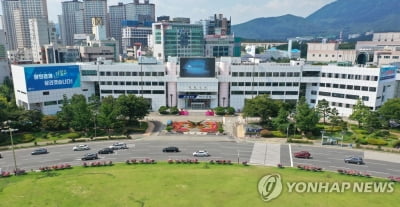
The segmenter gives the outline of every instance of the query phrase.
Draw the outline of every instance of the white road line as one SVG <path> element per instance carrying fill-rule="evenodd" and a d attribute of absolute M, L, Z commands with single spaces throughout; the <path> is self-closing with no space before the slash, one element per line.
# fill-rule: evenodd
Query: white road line
<path fill-rule="evenodd" d="M 291 144 L 289 144 L 289 151 L 290 159 L 291 167 L 293 167 L 293 160 L 292 153 Z"/>
<path fill-rule="evenodd" d="M 390 174 L 388 173 L 375 171 L 367 170 L 367 172 L 373 173 L 386 174 Z"/>

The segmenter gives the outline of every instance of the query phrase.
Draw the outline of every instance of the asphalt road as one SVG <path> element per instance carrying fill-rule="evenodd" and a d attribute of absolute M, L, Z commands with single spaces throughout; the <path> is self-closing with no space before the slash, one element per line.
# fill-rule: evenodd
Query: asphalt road
<path fill-rule="evenodd" d="M 198 150 L 206 150 L 212 155 L 209 157 L 197 157 L 198 160 L 203 161 L 221 159 L 230 160 L 237 163 L 239 151 L 240 162 L 249 160 L 251 155 L 252 147 L 252 143 L 237 143 L 233 140 L 223 139 L 219 136 L 214 141 L 212 137 L 205 139 L 198 137 L 201 139 L 191 138 L 187 138 L 190 140 L 180 139 L 171 139 L 167 136 L 165 141 L 162 138 L 133 140 L 123 140 L 129 148 L 125 150 L 115 150 L 113 154 L 99 154 L 99 161 L 104 161 L 123 162 L 129 159 L 140 159 L 149 158 L 158 161 L 166 161 L 169 159 L 194 159 L 192 153 Z M 40 155 L 31 155 L 32 149 L 20 149 L 16 150 L 17 166 L 22 169 L 28 170 L 36 170 L 40 167 L 67 163 L 74 166 L 79 165 L 83 165 L 81 159 L 85 153 L 92 152 L 96 152 L 101 149 L 111 145 L 116 141 L 105 141 L 103 142 L 86 142 L 91 149 L 86 151 L 73 151 L 72 147 L 80 143 L 50 146 L 46 147 L 49 153 Z M 2 154 L 4 158 L 0 159 L 0 169 L 7 171 L 13 171 L 14 165 L 12 151 L 4 151 Z M 174 153 L 166 153 L 162 152 L 163 147 L 174 146 L 178 147 L 182 152 Z"/>
<path fill-rule="evenodd" d="M 198 150 L 206 150 L 212 155 L 209 157 L 204 157 L 196 158 L 202 161 L 214 160 L 221 159 L 230 160 L 234 163 L 239 162 L 250 160 L 254 149 L 254 143 L 248 142 L 237 142 L 229 136 L 206 136 L 172 135 L 161 136 L 154 135 L 135 140 L 121 140 L 128 145 L 129 149 L 123 150 L 116 150 L 114 154 L 99 155 L 99 161 L 104 161 L 123 162 L 129 159 L 140 159 L 149 158 L 158 161 L 166 161 L 169 159 L 184 159 L 193 158 L 192 153 Z M 279 152 L 279 156 L 274 155 L 273 158 L 277 159 L 285 166 L 296 166 L 300 164 L 322 167 L 324 170 L 337 171 L 337 169 L 350 169 L 355 170 L 375 176 L 387 178 L 389 176 L 400 176 L 400 163 L 383 161 L 376 159 L 364 159 L 365 165 L 348 164 L 344 163 L 344 158 L 352 155 L 364 157 L 366 152 L 348 148 L 339 148 L 290 144 L 282 144 L 277 152 Z M 83 165 L 81 159 L 85 153 L 92 152 L 96 152 L 103 148 L 109 146 L 116 141 L 103 141 L 101 142 L 86 142 L 92 150 L 85 151 L 73 151 L 72 147 L 80 143 L 74 143 L 61 145 L 47 146 L 49 154 L 39 155 L 31 155 L 32 149 L 20 149 L 16 150 L 17 167 L 27 170 L 36 170 L 40 167 L 67 163 L 74 166 Z M 0 160 L 0 169 L 7 171 L 13 171 L 14 165 L 12 151 L 5 151 L 1 152 L 3 156 Z M 304 150 L 308 151 L 312 154 L 312 159 L 306 159 L 294 158 L 291 154 Z M 181 152 L 177 153 L 163 153 L 162 149 L 169 146 L 175 146 L 180 148 Z M 272 162 L 264 162 L 272 158 L 270 153 L 264 153 L 260 156 L 265 156 L 263 164 Z"/>

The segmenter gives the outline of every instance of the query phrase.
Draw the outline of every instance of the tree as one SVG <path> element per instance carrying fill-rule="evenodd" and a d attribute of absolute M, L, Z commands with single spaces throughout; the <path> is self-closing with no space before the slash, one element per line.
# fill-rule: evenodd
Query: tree
<path fill-rule="evenodd" d="M 125 118 L 128 122 L 135 121 L 133 122 L 138 122 L 139 120 L 144 118 L 149 113 L 148 110 L 148 101 L 146 101 L 143 97 L 139 97 L 134 95 L 128 94 L 130 95 L 122 95 L 117 98 L 117 106 L 119 114 Z"/>
<path fill-rule="evenodd" d="M 396 121 L 398 124 L 400 121 L 400 98 L 393 98 L 395 99 L 390 99 L 383 104 L 378 110 L 379 113 L 387 124 L 390 126 L 389 122 L 392 121 Z"/>
<path fill-rule="evenodd" d="M 57 118 L 62 121 L 62 124 L 63 128 L 69 128 L 70 126 L 70 124 L 73 118 L 73 114 L 72 109 L 70 104 L 70 100 L 68 99 L 66 95 L 64 95 L 63 98 L 61 109 L 57 114 Z"/>
<path fill-rule="evenodd" d="M 56 117 L 58 116 L 49 115 L 45 115 L 47 116 L 43 116 L 42 121 L 42 128 L 44 128 L 46 130 L 54 131 L 62 129 L 63 125 L 62 126 L 62 121 L 61 121 Z"/>
<path fill-rule="evenodd" d="M 266 124 L 268 126 L 272 125 L 271 124 L 271 119 L 272 117 L 276 117 L 280 108 L 282 104 L 282 102 L 278 100 L 274 100 L 269 97 L 268 95 L 264 94 L 265 95 L 260 95 L 252 99 L 249 99 L 245 100 L 245 105 L 243 111 L 244 116 L 246 117 L 250 117 L 252 116 L 256 117 L 260 117 L 262 123 Z"/>
<path fill-rule="evenodd" d="M 70 101 L 70 108 L 72 112 L 72 119 L 70 125 L 70 127 L 77 131 L 79 131 L 83 130 L 87 131 L 90 125 L 91 121 L 92 114 L 88 106 L 85 96 L 80 94 L 80 95 L 74 94 L 76 95 L 73 95 Z"/>
<path fill-rule="evenodd" d="M 333 108 L 330 113 L 329 116 L 329 121 L 331 126 L 331 130 L 332 132 L 335 126 L 339 126 L 339 125 L 342 121 L 342 119 L 339 115 L 339 113 L 337 109 L 335 108 Z"/>
<path fill-rule="evenodd" d="M 378 112 L 374 111 L 371 111 L 365 116 L 364 121 L 364 125 L 363 127 L 369 132 L 367 133 L 371 133 L 377 129 L 380 129 L 382 126 L 381 121 L 379 117 L 380 117 Z"/>
<path fill-rule="evenodd" d="M 296 121 L 296 127 L 300 129 L 303 132 L 311 132 L 315 130 L 316 129 L 316 125 L 319 121 L 319 115 L 317 111 L 313 108 L 310 108 L 305 99 L 305 97 L 301 97 L 298 102 L 296 109 L 295 119 Z"/>
<path fill-rule="evenodd" d="M 356 104 L 356 105 L 353 106 L 353 112 L 350 116 L 349 118 L 358 122 L 358 127 L 362 127 L 361 126 L 363 122 L 365 117 L 369 114 L 370 110 L 367 106 L 364 105 L 363 101 L 359 99 Z"/>
<path fill-rule="evenodd" d="M 108 134 L 110 134 L 111 129 L 114 129 L 118 127 L 121 127 L 121 120 L 118 120 L 119 115 L 120 115 L 116 106 L 117 105 L 116 101 L 112 96 L 108 96 L 108 97 L 103 98 L 102 102 L 100 106 L 99 111 L 97 118 L 100 127 L 107 129 Z"/>
<path fill-rule="evenodd" d="M 289 111 L 286 110 L 282 107 L 279 111 L 277 116 L 273 121 L 274 126 L 280 131 L 283 132 L 287 133 L 287 130 L 290 124 L 288 117 L 289 115 Z"/>
<path fill-rule="evenodd" d="M 323 99 L 319 101 L 318 102 L 317 107 L 316 109 L 323 118 L 323 123 L 326 124 L 326 119 L 329 115 L 330 114 L 332 109 L 329 106 L 329 102 L 324 99 Z"/>

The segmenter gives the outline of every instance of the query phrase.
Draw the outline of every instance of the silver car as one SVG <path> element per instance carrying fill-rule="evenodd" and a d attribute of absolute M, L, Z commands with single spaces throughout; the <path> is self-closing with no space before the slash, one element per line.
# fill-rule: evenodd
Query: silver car
<path fill-rule="evenodd" d="M 194 151 L 193 156 L 198 157 L 207 157 L 211 155 L 205 150 L 200 150 L 195 152 Z"/>
<path fill-rule="evenodd" d="M 78 145 L 73 147 L 73 151 L 79 151 L 90 150 L 89 146 L 85 144 L 80 144 L 82 145 Z"/>
<path fill-rule="evenodd" d="M 108 147 L 112 149 L 114 150 L 127 149 L 128 149 L 127 145 L 126 144 L 122 142 L 117 142 L 119 143 L 115 143 L 112 145 Z"/>

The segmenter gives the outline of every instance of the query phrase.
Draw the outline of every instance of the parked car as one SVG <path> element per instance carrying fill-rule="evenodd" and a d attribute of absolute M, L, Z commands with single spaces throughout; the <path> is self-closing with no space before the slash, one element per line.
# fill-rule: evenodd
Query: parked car
<path fill-rule="evenodd" d="M 162 151 L 165 152 L 180 152 L 179 148 L 177 147 L 172 146 L 164 148 L 163 149 Z"/>
<path fill-rule="evenodd" d="M 35 149 L 35 150 L 31 152 L 31 156 L 32 155 L 47 154 L 48 152 L 46 148 L 38 148 L 40 149 Z"/>
<path fill-rule="evenodd" d="M 205 150 L 198 150 L 200 151 L 193 152 L 193 156 L 198 157 L 207 157 L 211 155 Z"/>
<path fill-rule="evenodd" d="M 311 154 L 307 151 L 299 151 L 301 152 L 296 152 L 294 153 L 294 157 L 299 158 L 304 158 L 308 159 L 311 158 Z"/>
<path fill-rule="evenodd" d="M 128 149 L 127 145 L 125 144 L 127 143 L 120 142 L 116 143 L 115 143 L 112 145 L 108 147 L 111 148 L 113 150 Z"/>
<path fill-rule="evenodd" d="M 98 157 L 97 153 L 88 153 L 84 155 L 81 159 L 82 160 L 91 160 L 98 159 Z"/>
<path fill-rule="evenodd" d="M 99 149 L 98 154 L 110 154 L 114 153 L 114 150 L 111 148 L 104 148 L 100 150 Z"/>
<path fill-rule="evenodd" d="M 89 146 L 85 144 L 80 144 L 82 145 L 78 145 L 73 147 L 73 151 L 79 151 L 90 150 Z"/>
<path fill-rule="evenodd" d="M 364 159 L 358 156 L 350 156 L 352 157 L 345 158 L 344 161 L 345 163 L 360 164 L 358 165 L 362 164 L 365 164 L 363 160 Z"/>

